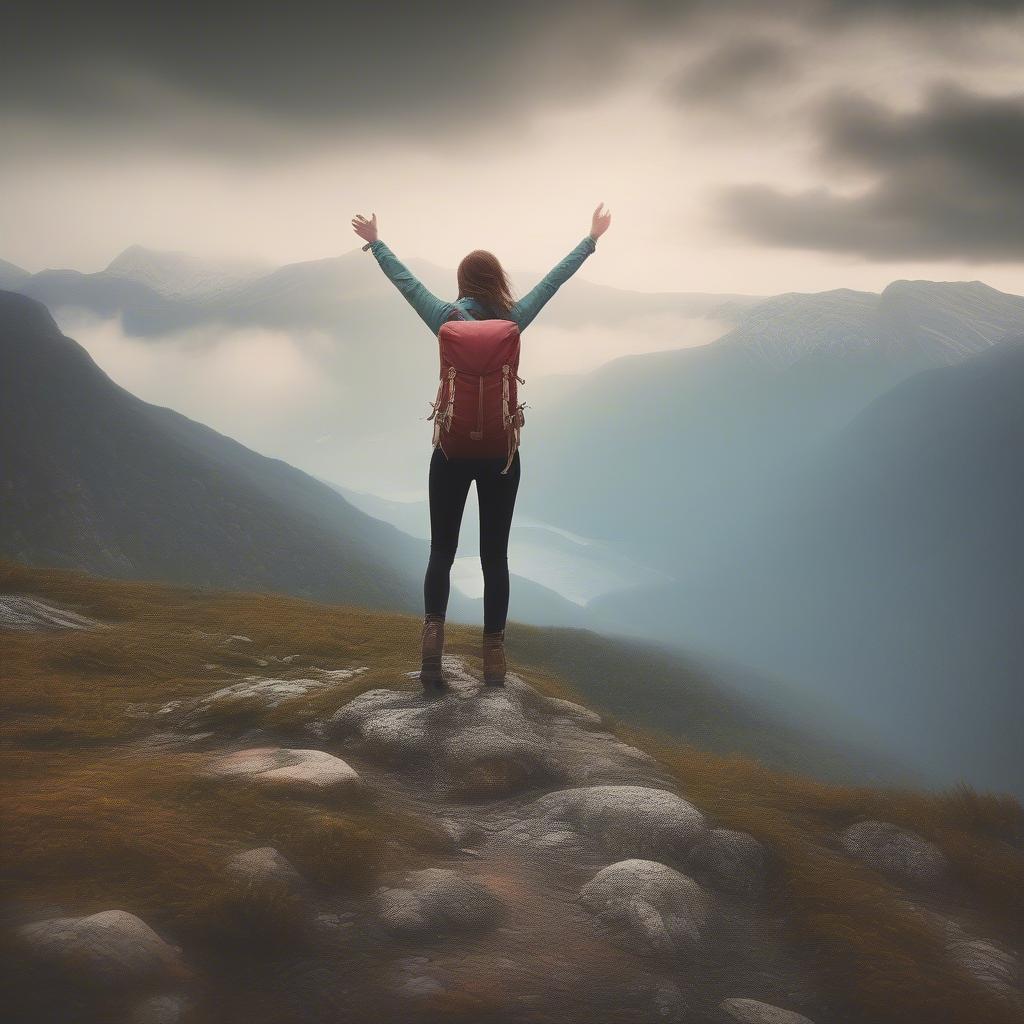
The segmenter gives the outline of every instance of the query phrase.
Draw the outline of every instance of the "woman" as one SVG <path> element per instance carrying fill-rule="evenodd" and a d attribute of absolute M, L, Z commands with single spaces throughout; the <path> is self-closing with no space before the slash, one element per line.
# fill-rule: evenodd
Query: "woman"
<path fill-rule="evenodd" d="M 506 474 L 502 472 L 505 459 L 447 458 L 439 445 L 435 446 L 430 462 L 428 484 L 431 533 L 430 555 L 424 582 L 425 617 L 422 632 L 421 682 L 428 696 L 447 688 L 442 669 L 444 624 L 450 589 L 450 571 L 456 554 L 463 511 L 471 481 L 476 480 L 480 523 L 480 554 L 484 580 L 483 668 L 485 685 L 504 686 L 505 676 L 504 634 L 509 598 L 508 541 L 520 474 L 520 457 L 517 449 Z M 547 302 L 595 250 L 595 242 L 610 226 L 610 214 L 600 203 L 594 211 L 590 233 L 523 298 L 515 301 L 506 273 L 493 253 L 476 249 L 462 260 L 457 270 L 458 297 L 454 304 L 440 300 L 422 285 L 379 238 L 376 215 L 356 215 L 351 224 L 384 271 L 436 336 L 443 324 L 457 312 L 472 319 L 506 319 L 515 321 L 522 333 Z"/>

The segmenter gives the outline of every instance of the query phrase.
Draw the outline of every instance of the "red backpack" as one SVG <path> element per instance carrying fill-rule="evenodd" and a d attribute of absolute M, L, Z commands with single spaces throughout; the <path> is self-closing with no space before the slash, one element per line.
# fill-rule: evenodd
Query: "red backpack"
<path fill-rule="evenodd" d="M 447 458 L 506 458 L 503 474 L 507 473 L 520 442 L 520 430 L 524 423 L 523 404 L 518 403 L 517 383 L 526 383 L 517 375 L 520 352 L 520 335 L 517 323 L 503 319 L 475 320 L 469 319 L 450 319 L 441 326 L 438 336 L 440 357 L 440 382 L 429 420 L 434 419 L 433 445 L 440 446 Z"/>

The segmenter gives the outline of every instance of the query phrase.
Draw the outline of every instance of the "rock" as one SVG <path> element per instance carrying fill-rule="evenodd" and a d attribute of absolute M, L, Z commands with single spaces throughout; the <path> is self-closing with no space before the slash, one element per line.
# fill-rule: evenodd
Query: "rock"
<path fill-rule="evenodd" d="M 845 830 L 839 837 L 840 844 L 845 851 L 877 870 L 900 880 L 916 884 L 930 884 L 938 882 L 946 875 L 949 865 L 946 857 L 937 846 L 916 834 L 890 823 L 870 820 L 856 823 Z"/>
<path fill-rule="evenodd" d="M 42 965 L 84 976 L 91 981 L 119 987 L 128 987 L 182 976 L 184 970 L 178 950 L 166 942 L 139 918 L 123 910 L 108 910 L 90 916 L 75 918 L 56 918 L 25 925 L 18 929 L 18 936 L 31 956 Z"/>
<path fill-rule="evenodd" d="M 730 1019 L 745 1024 L 814 1024 L 810 1019 L 798 1013 L 780 1008 L 757 1000 L 742 998 L 730 998 L 723 1001 L 720 1006 Z"/>
<path fill-rule="evenodd" d="M 564 699 L 551 697 L 542 697 L 543 705 L 554 714 L 565 716 L 583 725 L 600 725 L 602 720 L 600 715 L 590 709 Z"/>
<path fill-rule="evenodd" d="M 237 751 L 220 756 L 207 765 L 204 771 L 209 776 L 241 778 L 273 785 L 288 785 L 315 791 L 356 786 L 360 784 L 359 774 L 343 760 L 323 751 L 312 749 L 290 749 L 267 747 L 260 747 Z"/>
<path fill-rule="evenodd" d="M 63 608 L 31 597 L 11 594 L 0 594 L 0 629 L 27 631 L 84 630 L 100 628 L 102 624 L 95 620 Z"/>
<path fill-rule="evenodd" d="M 212 709 L 219 709 L 233 702 L 243 703 L 253 701 L 270 708 L 276 707 L 286 701 L 301 697 L 314 690 L 326 688 L 368 671 L 368 667 L 362 666 L 349 669 L 313 670 L 317 673 L 316 677 L 292 679 L 269 678 L 257 675 L 247 676 L 229 685 L 188 703 L 178 700 L 166 703 L 157 710 L 155 714 L 168 714 L 179 711 L 183 712 L 186 718 L 201 716 Z M 257 659 L 265 667 L 268 663 L 264 659 Z"/>
<path fill-rule="evenodd" d="M 954 933 L 948 934 L 946 950 L 951 960 L 959 967 L 974 978 L 981 986 L 996 995 L 1011 1000 L 1019 999 L 1021 976 L 1019 962 L 1015 956 L 984 940 L 972 937 L 957 929 Z"/>
<path fill-rule="evenodd" d="M 766 878 L 766 859 L 763 845 L 747 833 L 723 829 L 712 829 L 694 844 L 688 855 L 687 863 L 691 866 L 703 870 L 719 886 L 726 891 L 738 896 L 755 897 L 763 892 Z"/>
<path fill-rule="evenodd" d="M 178 994 L 166 994 L 153 996 L 138 1003 L 132 1010 L 128 1019 L 128 1024 L 179 1024 L 183 1021 L 191 1007 L 191 1001 L 185 996 Z"/>
<path fill-rule="evenodd" d="M 254 642 L 252 638 L 244 635 L 228 635 L 221 644 L 225 646 L 243 644 L 251 644 Z"/>
<path fill-rule="evenodd" d="M 530 784 L 546 779 L 549 775 L 546 751 L 538 740 L 518 735 L 509 735 L 492 725 L 479 725 L 460 731 L 446 741 L 443 748 L 443 758 L 450 777 L 454 780 L 459 791 L 476 795 L 500 796 L 518 792 Z"/>
<path fill-rule="evenodd" d="M 695 807 L 678 795 L 662 790 L 626 785 L 609 785 L 577 788 L 553 792 L 540 797 L 527 808 L 528 825 L 536 834 L 545 835 L 571 830 L 584 840 L 589 840 L 613 855 L 621 857 L 647 857 L 661 859 L 681 859 L 707 829 L 703 816 Z"/>
<path fill-rule="evenodd" d="M 631 859 L 613 864 L 601 870 L 581 889 L 580 898 L 589 910 L 604 920 L 625 925 L 649 948 L 669 952 L 682 948 L 693 950 L 699 947 L 712 905 L 710 897 L 694 880 L 663 864 L 647 860 Z"/>
<path fill-rule="evenodd" d="M 442 661 L 451 687 L 443 697 L 426 701 L 420 691 L 377 689 L 358 695 L 325 722 L 307 726 L 315 735 L 353 737 L 362 741 L 367 753 L 436 780 L 460 795 L 508 796 L 535 785 L 653 784 L 662 785 L 666 778 L 654 758 L 595 728 L 601 718 L 587 709 L 567 701 L 545 697 L 510 672 L 504 688 L 485 688 L 458 657 L 446 655 Z"/>
<path fill-rule="evenodd" d="M 434 932 L 480 929 L 494 923 L 503 911 L 503 903 L 490 889 L 449 869 L 430 868 L 411 872 L 405 878 L 401 887 L 379 889 L 376 895 L 380 919 L 386 928 L 396 933 L 412 935 Z"/>
<path fill-rule="evenodd" d="M 386 689 L 376 689 L 361 693 L 339 709 L 326 724 L 327 734 L 337 736 L 356 735 L 365 740 L 371 749 L 387 755 L 418 756 L 431 750 L 430 726 L 442 702 L 425 704 L 418 694 Z"/>
<path fill-rule="evenodd" d="M 484 690 L 473 702 L 461 702 L 462 720 L 441 747 L 441 759 L 445 770 L 459 792 L 494 797 L 513 794 L 535 783 L 554 779 L 555 773 L 548 747 L 526 715 L 517 697 L 505 690 Z"/>
<path fill-rule="evenodd" d="M 305 881 L 301 875 L 279 851 L 271 847 L 263 847 L 240 852 L 229 858 L 225 866 L 228 873 L 237 880 L 254 887 L 297 893 L 305 887 Z"/>

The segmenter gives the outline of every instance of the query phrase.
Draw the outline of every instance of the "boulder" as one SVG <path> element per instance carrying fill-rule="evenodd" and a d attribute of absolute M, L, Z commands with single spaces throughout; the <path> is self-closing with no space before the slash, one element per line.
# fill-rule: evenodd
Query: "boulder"
<path fill-rule="evenodd" d="M 246 779 L 269 785 L 288 786 L 315 791 L 354 787 L 361 783 L 357 772 L 343 760 L 323 751 L 312 749 L 292 749 L 261 747 L 241 750 L 219 756 L 206 766 L 204 773 L 210 776 Z"/>
<path fill-rule="evenodd" d="M 547 752 L 539 741 L 523 735 L 509 735 L 493 725 L 484 724 L 470 727 L 456 733 L 446 740 L 442 748 L 442 759 L 450 777 L 460 792 L 495 797 L 513 794 L 534 783 L 549 778 Z"/>
<path fill-rule="evenodd" d="M 752 999 L 740 998 L 728 998 L 721 1003 L 720 1007 L 729 1019 L 745 1024 L 814 1024 L 807 1016 Z"/>
<path fill-rule="evenodd" d="M 839 840 L 844 851 L 879 871 L 901 881 L 922 885 L 932 884 L 942 880 L 949 868 L 947 858 L 935 844 L 910 831 L 886 822 L 867 820 L 852 825 L 840 835 Z"/>
<path fill-rule="evenodd" d="M 610 865 L 601 870 L 581 890 L 580 899 L 590 911 L 605 921 L 624 925 L 638 938 L 645 948 L 668 952 L 699 948 L 712 906 L 711 898 L 694 880 L 663 864 L 647 860 L 629 859 Z"/>
<path fill-rule="evenodd" d="M 75 918 L 55 918 L 25 925 L 18 929 L 18 936 L 31 958 L 44 967 L 65 971 L 90 981 L 110 986 L 128 988 L 181 976 L 185 973 L 178 949 L 167 943 L 139 918 L 123 910 L 108 910 L 88 916 Z"/>
<path fill-rule="evenodd" d="M 734 895 L 745 897 L 755 897 L 762 893 L 766 879 L 766 860 L 764 846 L 748 833 L 723 829 L 712 829 L 696 842 L 689 852 L 687 863 L 692 867 L 700 869 L 720 888 Z"/>
<path fill-rule="evenodd" d="M 386 689 L 375 689 L 360 694 L 339 709 L 326 724 L 325 731 L 334 736 L 356 735 L 364 739 L 370 749 L 380 754 L 403 758 L 424 756 L 432 750 L 432 724 L 443 701 L 426 704 L 417 694 Z"/>
<path fill-rule="evenodd" d="M 359 667 L 351 669 L 321 670 L 315 677 L 291 679 L 269 678 L 261 676 L 248 676 L 228 686 L 220 688 L 197 701 L 195 710 L 200 711 L 211 706 L 236 701 L 255 700 L 269 707 L 274 707 L 288 700 L 303 696 L 315 690 L 329 687 L 367 671 L 368 667 Z"/>
<path fill-rule="evenodd" d="M 279 851 L 271 847 L 263 847 L 244 851 L 236 854 L 229 858 L 225 866 L 228 874 L 238 881 L 254 888 L 297 893 L 305 887 L 305 881 L 301 875 Z"/>
<path fill-rule="evenodd" d="M 535 830 L 544 835 L 569 830 L 613 855 L 621 857 L 646 857 L 665 860 L 681 859 L 707 830 L 703 814 L 676 793 L 627 784 L 575 788 L 549 793 L 534 801 L 525 812 Z"/>
<path fill-rule="evenodd" d="M 400 887 L 379 889 L 376 896 L 380 921 L 387 929 L 396 933 L 410 935 L 481 929 L 497 921 L 503 910 L 503 903 L 490 889 L 449 869 L 430 868 L 408 873 Z"/>

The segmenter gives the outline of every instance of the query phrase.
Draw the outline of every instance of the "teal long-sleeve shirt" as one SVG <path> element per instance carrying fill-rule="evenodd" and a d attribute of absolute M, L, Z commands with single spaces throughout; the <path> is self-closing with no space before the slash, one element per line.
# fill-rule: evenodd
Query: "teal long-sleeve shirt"
<path fill-rule="evenodd" d="M 384 272 L 436 336 L 456 307 L 475 320 L 485 318 L 489 315 L 473 297 L 462 297 L 453 302 L 441 300 L 427 289 L 394 254 L 384 242 L 378 239 L 368 245 Z M 538 284 L 514 304 L 508 318 L 514 320 L 523 332 L 562 284 L 570 278 L 596 249 L 595 239 L 589 233 L 572 251 L 544 276 Z"/>

